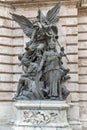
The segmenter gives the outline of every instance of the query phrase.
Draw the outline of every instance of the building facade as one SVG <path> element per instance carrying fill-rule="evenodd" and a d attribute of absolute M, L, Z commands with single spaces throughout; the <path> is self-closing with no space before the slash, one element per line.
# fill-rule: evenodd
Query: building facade
<path fill-rule="evenodd" d="M 13 20 L 10 14 L 10 12 L 26 16 L 26 17 L 33 18 L 37 16 L 37 11 L 40 7 L 44 14 L 55 5 L 58 1 L 59 0 L 24 0 L 26 1 L 20 0 L 2 0 L 0 3 L 0 56 L 0 122 L 1 124 L 8 123 L 12 123 L 15 116 L 14 111 L 15 111 L 14 104 L 13 100 L 12 99 L 16 90 L 18 81 L 20 76 L 22 72 L 21 67 L 18 66 L 19 62 L 17 56 L 18 58 L 18 54 L 22 53 L 24 50 L 24 43 L 28 41 L 23 32 L 20 28 L 18 24 Z M 67 86 L 71 93 L 69 97 L 67 98 L 67 102 L 69 102 L 74 103 L 75 107 L 75 111 L 72 112 L 76 119 L 78 119 L 81 121 L 83 128 L 82 130 L 87 130 L 87 0 L 61 0 L 60 18 L 58 23 L 57 23 L 59 31 L 59 41 L 61 45 L 65 47 L 65 51 L 67 54 L 68 59 L 69 57 L 69 61 L 68 63 L 65 59 L 66 64 L 70 69 L 70 74 L 71 78 L 68 82 Z"/>

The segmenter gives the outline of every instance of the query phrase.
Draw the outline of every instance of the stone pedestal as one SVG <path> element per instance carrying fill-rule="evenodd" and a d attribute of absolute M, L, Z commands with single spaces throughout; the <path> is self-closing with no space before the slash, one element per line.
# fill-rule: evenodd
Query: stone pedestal
<path fill-rule="evenodd" d="M 69 106 L 67 105 L 65 101 L 51 101 L 48 100 L 44 101 L 19 101 L 15 103 L 15 107 L 17 108 L 17 115 L 14 127 L 12 128 L 15 130 L 72 130 L 69 125 L 68 121 L 67 120 L 67 110 Z"/>

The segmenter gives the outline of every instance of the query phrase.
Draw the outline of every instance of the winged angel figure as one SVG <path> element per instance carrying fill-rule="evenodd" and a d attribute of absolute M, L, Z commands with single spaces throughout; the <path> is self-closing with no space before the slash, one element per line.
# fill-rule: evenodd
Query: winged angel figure
<path fill-rule="evenodd" d="M 61 90 L 60 88 L 61 80 L 70 78 L 65 75 L 69 72 L 69 69 L 65 69 L 62 65 L 63 64 L 61 60 L 64 55 L 65 57 L 64 50 L 65 49 L 61 49 L 61 53 L 60 51 L 59 55 L 55 48 L 55 43 L 57 42 L 58 36 L 58 30 L 56 25 L 54 24 L 58 21 L 59 17 L 60 3 L 57 3 L 52 9 L 47 12 L 46 16 L 44 16 L 44 15 L 40 9 L 38 9 L 38 16 L 36 17 L 36 21 L 34 18 L 33 20 L 29 19 L 22 15 L 12 14 L 12 18 L 18 23 L 26 35 L 27 36 L 30 38 L 29 42 L 26 43 L 25 53 L 19 55 L 19 59 L 21 62 L 22 67 L 23 65 L 24 76 L 23 74 L 19 80 L 17 92 L 15 98 L 16 99 L 44 99 L 54 97 L 54 98 L 59 97 L 60 99 L 63 93 L 64 97 L 66 97 L 69 93 L 70 92 L 61 85 Z M 54 78 L 55 76 L 55 80 Z"/>
<path fill-rule="evenodd" d="M 51 36 L 54 35 L 54 38 L 58 38 L 58 31 L 56 26 L 55 25 L 56 21 L 57 22 L 59 18 L 58 14 L 59 14 L 60 6 L 59 2 L 57 5 L 47 12 L 46 16 L 44 16 L 44 14 L 40 11 L 42 10 L 38 9 L 38 15 L 36 19 L 37 20 L 33 20 L 29 19 L 22 15 L 21 16 L 16 14 L 12 14 L 12 18 L 19 24 L 21 28 L 24 32 L 26 35 L 27 36 L 31 39 L 30 40 L 28 43 L 27 42 L 26 49 L 35 48 L 37 45 L 38 47 L 38 44 L 42 43 L 46 44 L 50 41 L 48 41 Z M 45 44 L 44 46 L 46 46 Z"/>

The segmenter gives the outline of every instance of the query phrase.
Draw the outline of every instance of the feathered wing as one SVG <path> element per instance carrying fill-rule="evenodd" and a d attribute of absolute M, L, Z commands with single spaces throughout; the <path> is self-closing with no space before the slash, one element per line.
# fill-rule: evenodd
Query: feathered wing
<path fill-rule="evenodd" d="M 31 38 L 32 33 L 34 30 L 32 21 L 28 20 L 25 16 L 21 15 L 21 16 L 16 14 L 12 14 L 11 12 L 12 17 L 20 26 L 23 31 L 27 36 Z"/>
<path fill-rule="evenodd" d="M 59 14 L 60 7 L 60 3 L 57 3 L 52 9 L 48 11 L 46 17 L 50 24 L 51 23 L 53 24 L 57 22 L 59 18 L 58 14 Z"/>

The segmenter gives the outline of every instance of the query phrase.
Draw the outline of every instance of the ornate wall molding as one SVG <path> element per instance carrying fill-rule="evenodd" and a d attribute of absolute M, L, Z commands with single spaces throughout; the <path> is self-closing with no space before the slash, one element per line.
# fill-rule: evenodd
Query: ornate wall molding
<path fill-rule="evenodd" d="M 14 0 L 14 1 L 13 0 L 4 0 L 4 1 L 3 0 L 2 1 L 0 1 L 0 6 L 1 4 L 4 4 L 4 5 L 10 5 L 12 7 L 18 8 L 18 7 L 24 7 L 27 8 L 28 7 L 40 6 L 41 5 L 41 6 L 44 6 L 44 5 L 53 5 L 59 1 L 60 1 L 60 0 L 26 0 L 24 1 L 24 0 Z M 66 6 L 76 6 L 79 1 L 79 0 L 61 0 L 61 4 L 66 5 Z"/>
<path fill-rule="evenodd" d="M 86 6 L 87 8 L 87 0 L 82 0 L 81 3 L 82 8 L 83 7 Z"/>
<path fill-rule="evenodd" d="M 82 0 L 79 2 L 78 11 L 79 16 L 85 16 L 86 15 L 87 17 L 87 0 Z"/>
<path fill-rule="evenodd" d="M 45 125 L 51 123 L 56 123 L 58 119 L 58 116 L 61 116 L 59 115 L 60 113 L 53 111 L 55 112 L 51 111 L 53 112 L 49 112 L 45 111 L 46 112 L 42 111 L 25 111 L 23 112 L 24 118 L 24 122 L 36 125 Z"/>
<path fill-rule="evenodd" d="M 81 16 L 87 16 L 87 7 L 80 7 L 78 10 L 78 15 Z"/>

